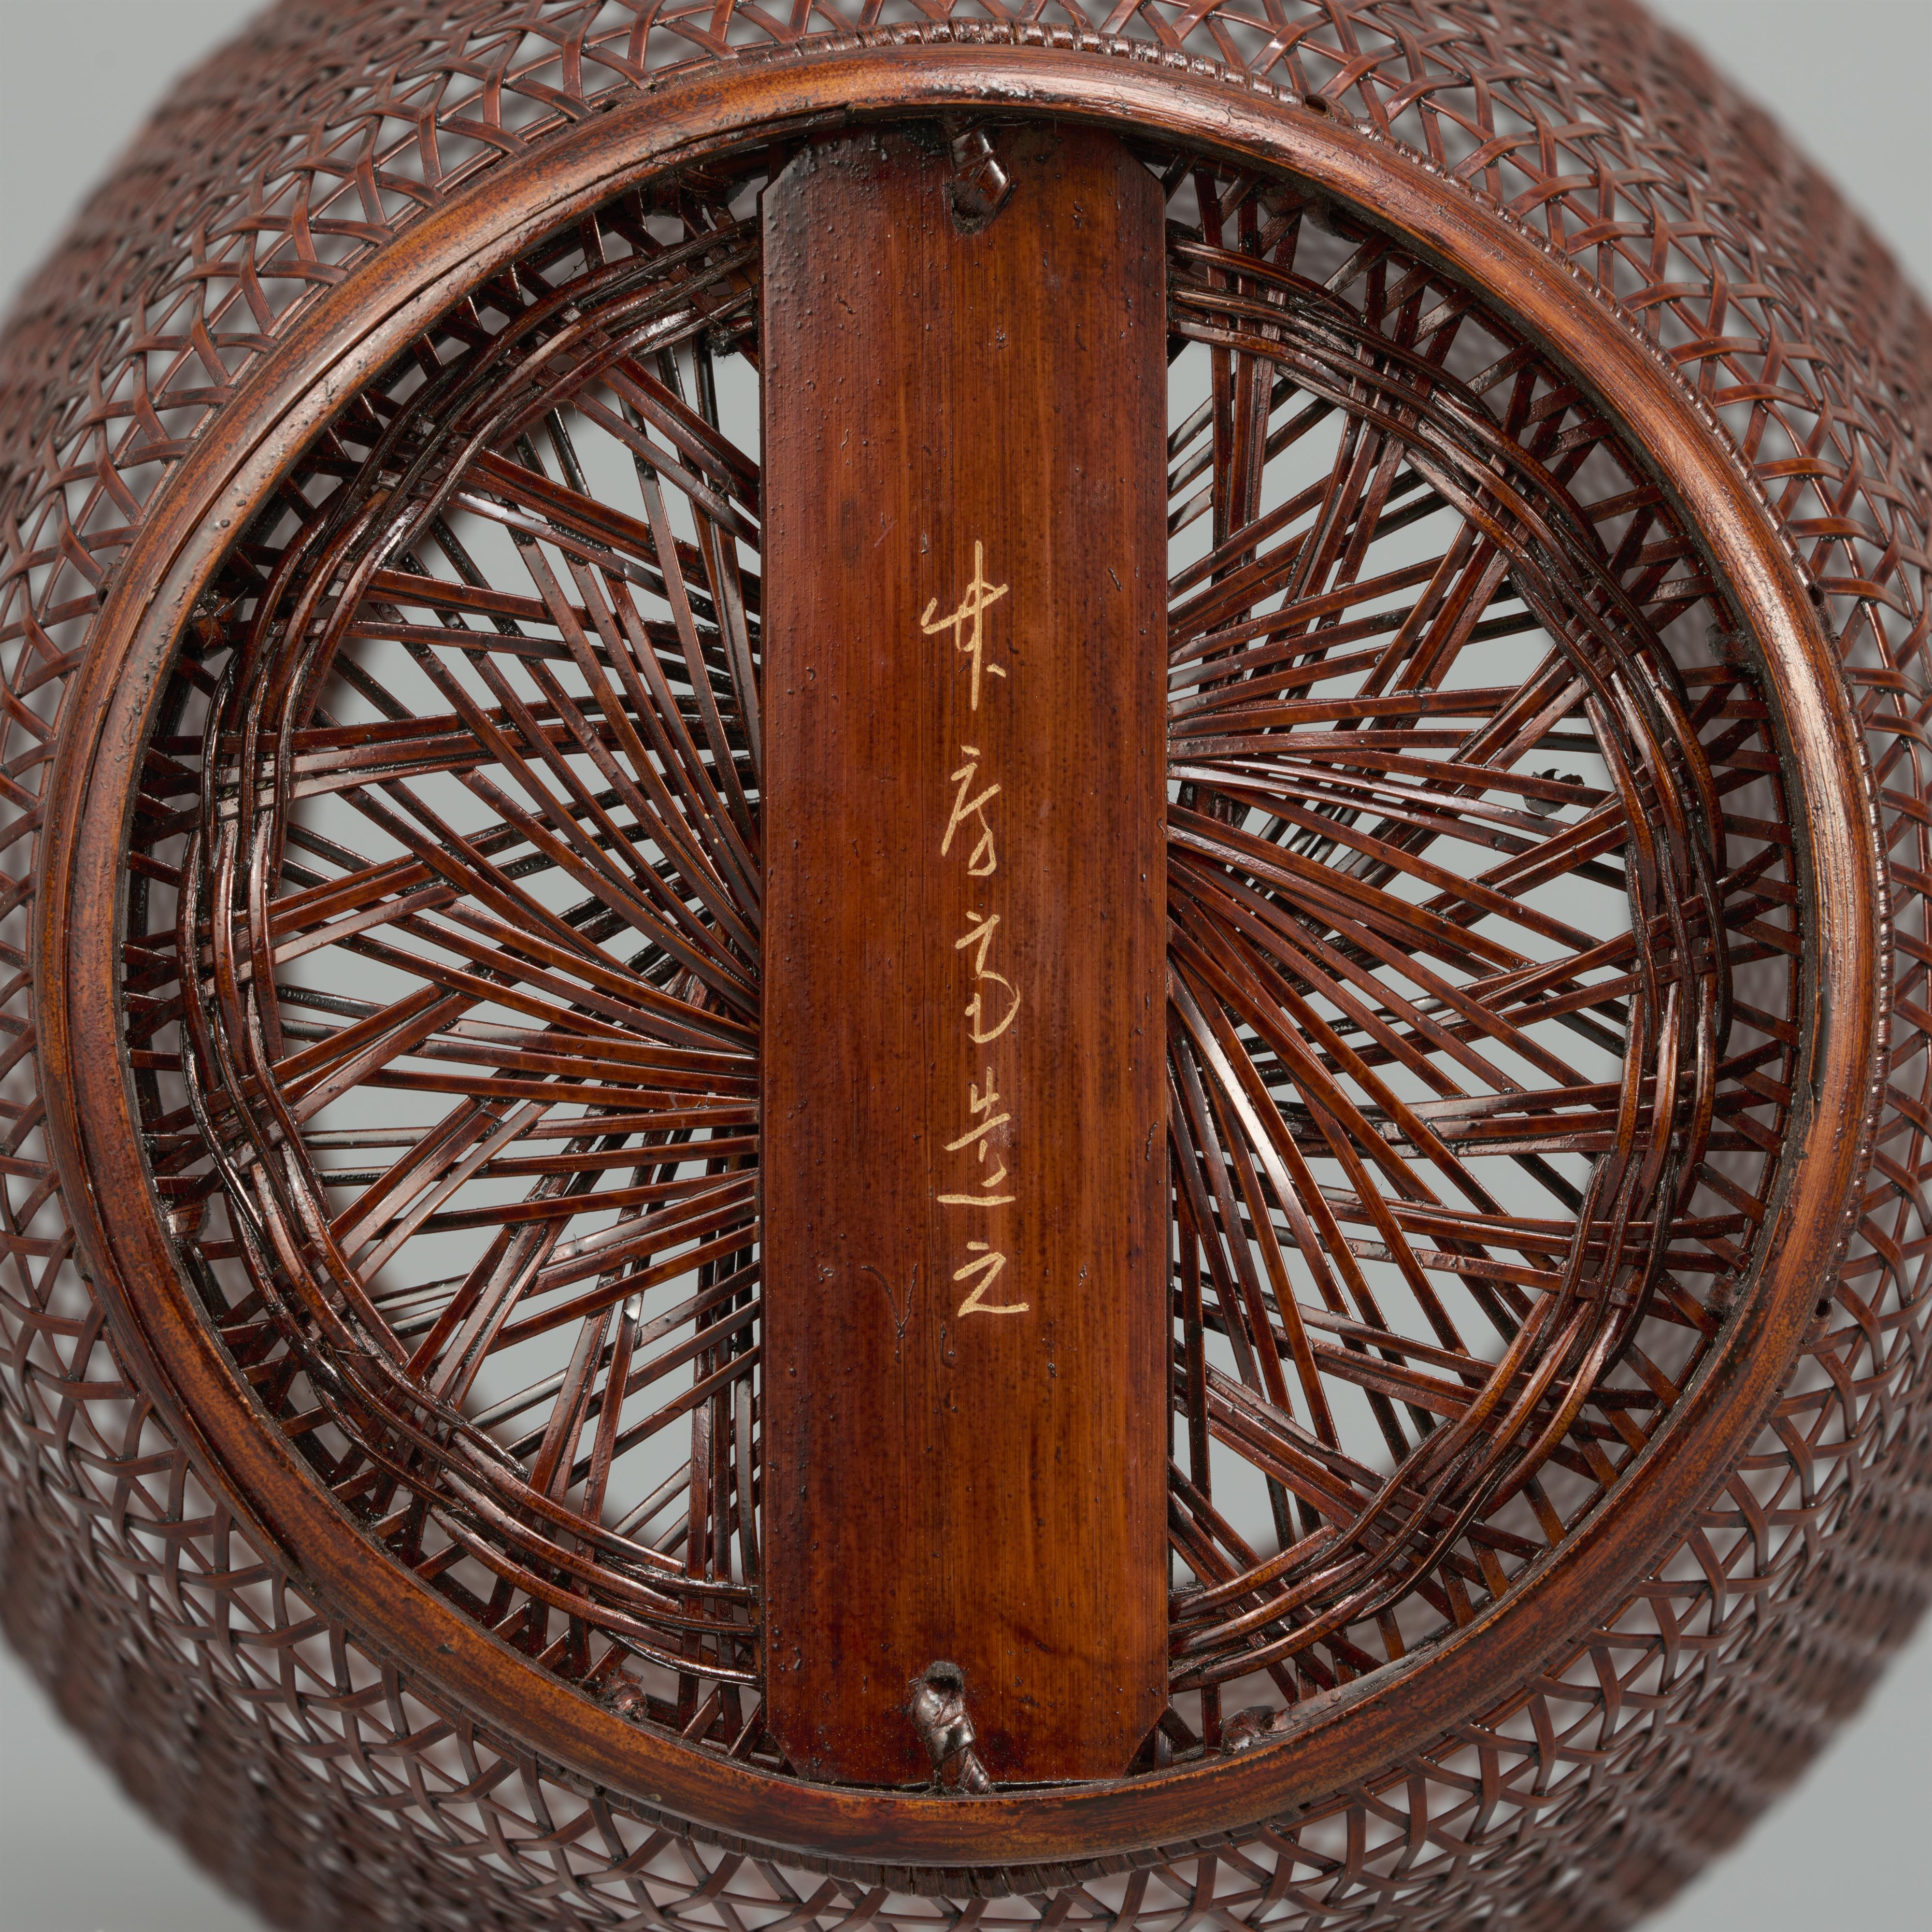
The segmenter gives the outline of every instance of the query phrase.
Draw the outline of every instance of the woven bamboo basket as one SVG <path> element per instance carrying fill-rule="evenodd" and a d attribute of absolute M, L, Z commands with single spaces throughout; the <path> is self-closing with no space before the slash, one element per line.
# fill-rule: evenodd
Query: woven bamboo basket
<path fill-rule="evenodd" d="M 911 1932 L 1628 1925 L 1669 1896 L 1794 1778 L 1909 1632 L 1926 1594 L 1932 795 L 1924 777 L 1932 317 L 1856 217 L 1688 47 L 1619 0 L 1227 0 L 1084 7 L 610 0 L 284 1 L 182 83 L 23 295 L 0 347 L 0 818 L 8 828 L 0 1134 L 0 1611 L 63 1712 L 202 1864 L 280 1925 Z"/>

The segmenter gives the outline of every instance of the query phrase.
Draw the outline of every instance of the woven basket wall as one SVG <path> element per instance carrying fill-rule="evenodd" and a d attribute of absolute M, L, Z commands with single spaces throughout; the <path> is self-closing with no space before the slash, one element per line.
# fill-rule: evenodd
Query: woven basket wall
<path fill-rule="evenodd" d="M 679 1932 L 1041 1926 L 1175 1932 L 1206 1919 L 1305 1932 L 1496 1924 L 1595 1932 L 1631 1924 L 1736 1838 L 1817 1752 L 1916 1623 L 1932 1579 L 1932 1414 L 1925 1373 L 1932 1238 L 1922 1192 L 1932 1166 L 1932 823 L 1925 662 L 1932 578 L 1932 315 L 1838 195 L 1690 48 L 1623 0 L 1305 0 L 971 11 L 970 32 L 998 44 L 1108 36 L 1312 95 L 1449 174 L 1565 259 L 1616 326 L 1661 348 L 1758 486 L 1824 610 L 1865 740 L 1874 824 L 1888 880 L 1889 1043 L 1864 1186 L 1836 1280 L 1757 1438 L 1643 1580 L 1540 1670 L 1399 1762 L 1367 1764 L 1312 1811 L 1123 1876 L 968 1900 L 810 1874 L 673 1832 L 515 1745 L 395 1666 L 382 1633 L 341 1622 L 299 1564 L 235 1520 L 188 1442 L 164 1428 L 82 1270 L 44 1124 L 30 944 L 42 788 L 65 721 L 60 707 L 123 555 L 266 357 L 350 274 L 480 180 L 522 166 L 591 116 L 683 69 L 953 32 L 946 8 L 657 4 L 656 0 L 453 0 L 442 7 L 286 0 L 182 83 L 23 294 L 0 342 L 0 818 L 5 831 L 0 1157 L 0 1609 L 11 1642 L 128 1790 L 226 1885 L 287 1928 L 679 1928 Z"/>

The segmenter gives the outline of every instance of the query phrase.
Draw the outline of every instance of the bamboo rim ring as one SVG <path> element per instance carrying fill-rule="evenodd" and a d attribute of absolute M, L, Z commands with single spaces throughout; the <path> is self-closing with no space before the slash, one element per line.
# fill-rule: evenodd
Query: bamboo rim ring
<path fill-rule="evenodd" d="M 1126 42 L 1015 46 L 892 34 L 679 78 L 568 134 L 514 170 L 484 180 L 381 251 L 307 315 L 184 464 L 118 572 L 74 696 L 47 800 L 35 937 L 40 1050 L 50 1067 L 49 1124 L 73 1200 L 79 1244 L 142 1379 L 237 1510 L 376 1646 L 449 1700 L 572 1778 L 727 1844 L 830 1869 L 932 1880 L 963 1868 L 1108 1868 L 1170 1855 L 1312 1802 L 1364 1768 L 1381 1766 L 1508 1689 L 1634 1582 L 1740 1453 L 1778 1390 L 1837 1257 L 1862 1163 L 1881 1030 L 1884 897 L 1856 725 L 1806 584 L 1720 433 L 1672 374 L 1598 296 L 1495 210 L 1398 149 L 1302 102 Z M 254 502 L 356 387 L 476 280 L 590 206 L 649 175 L 748 145 L 845 122 L 960 109 L 1132 125 L 1184 146 L 1296 174 L 1476 289 L 1575 375 L 1642 451 L 1760 644 L 1800 848 L 1803 1082 L 1781 1156 L 1762 1262 L 1732 1311 L 1726 1333 L 1662 1432 L 1582 1526 L 1488 1613 L 1295 1721 L 1286 1748 L 1123 1783 L 1020 1792 L 953 1804 L 774 1780 L 650 1736 L 544 1676 L 385 1560 L 266 1425 L 178 1270 L 142 1153 L 124 1062 L 88 1046 L 117 1030 L 118 870 L 139 759 L 178 627 Z"/>

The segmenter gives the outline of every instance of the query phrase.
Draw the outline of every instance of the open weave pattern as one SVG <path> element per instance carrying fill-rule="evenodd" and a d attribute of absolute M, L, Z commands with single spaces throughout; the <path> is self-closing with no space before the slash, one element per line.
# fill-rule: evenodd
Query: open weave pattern
<path fill-rule="evenodd" d="M 1917 1367 L 1925 1344 L 1927 1221 L 1918 1191 L 1932 1164 L 1927 896 L 1932 878 L 1923 760 L 1932 319 L 1843 203 L 1685 47 L 1628 8 L 1244 1 L 1242 5 L 809 8 L 473 1 L 447 7 L 287 5 L 184 84 L 28 292 L 0 354 L 0 613 L 7 860 L 4 1277 L 8 1628 L 65 1708 L 137 1795 L 229 1882 L 286 1925 L 735 1925 L 1082 1922 L 1183 1928 L 1205 1914 L 1290 1927 L 1464 1924 L 1488 1908 L 1528 1927 L 1616 1927 L 1665 1897 L 1794 1775 L 1912 1624 L 1932 1561 L 1932 1438 Z M 1069 42 L 1078 34 L 1248 70 L 1292 94 L 1317 93 L 1509 209 L 1603 290 L 1675 362 L 1732 436 L 1823 598 L 1868 732 L 1891 872 L 1896 964 L 1890 1083 L 1861 1221 L 1834 1296 L 1764 1435 L 1681 1544 L 1618 1613 L 1501 1706 L 1297 1826 L 1129 1878 L 968 1906 L 794 1874 L 659 1836 L 435 1711 L 250 1549 L 121 1374 L 72 1250 L 40 1133 L 24 952 L 37 806 L 59 701 L 113 567 L 171 470 L 298 314 L 422 212 L 653 74 L 857 29 Z"/>

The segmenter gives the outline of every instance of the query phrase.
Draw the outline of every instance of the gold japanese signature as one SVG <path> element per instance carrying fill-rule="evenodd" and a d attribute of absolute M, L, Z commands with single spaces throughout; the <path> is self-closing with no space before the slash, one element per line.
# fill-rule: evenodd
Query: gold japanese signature
<path fill-rule="evenodd" d="M 1009 1179 L 1014 1117 L 999 1094 L 1000 1072 L 992 1059 L 985 1060 L 983 1083 L 978 1076 L 980 1058 L 969 1054 L 963 1130 L 944 1143 L 945 1155 L 972 1163 L 957 1189 L 938 1196 L 940 1207 L 988 1214 L 984 1238 L 966 1240 L 964 1262 L 951 1275 L 955 1285 L 970 1286 L 958 1315 L 1011 1315 L 1028 1312 L 1028 1301 L 997 1301 L 990 1298 L 1009 1264 L 1009 1256 L 996 1244 L 1000 1224 L 1018 1196 L 1000 1190 Z M 940 844 L 940 856 L 963 865 L 968 878 L 988 882 L 982 904 L 992 904 L 1000 864 L 995 816 L 1004 787 L 985 776 L 985 755 L 976 745 L 962 742 L 959 764 L 948 776 L 952 798 Z M 969 910 L 967 929 L 952 946 L 969 973 L 969 998 L 962 1012 L 966 1042 L 976 1050 L 1011 1038 L 1023 1004 L 1019 988 L 992 964 L 1002 920 L 999 911 Z M 927 637 L 950 632 L 955 649 L 970 660 L 970 712 L 978 714 L 986 679 L 1008 677 L 1006 668 L 988 658 L 986 613 L 1007 595 L 1010 586 L 986 578 L 983 542 L 975 541 L 973 578 L 963 598 L 949 615 L 935 619 L 939 599 L 931 599 L 920 622 Z"/>

